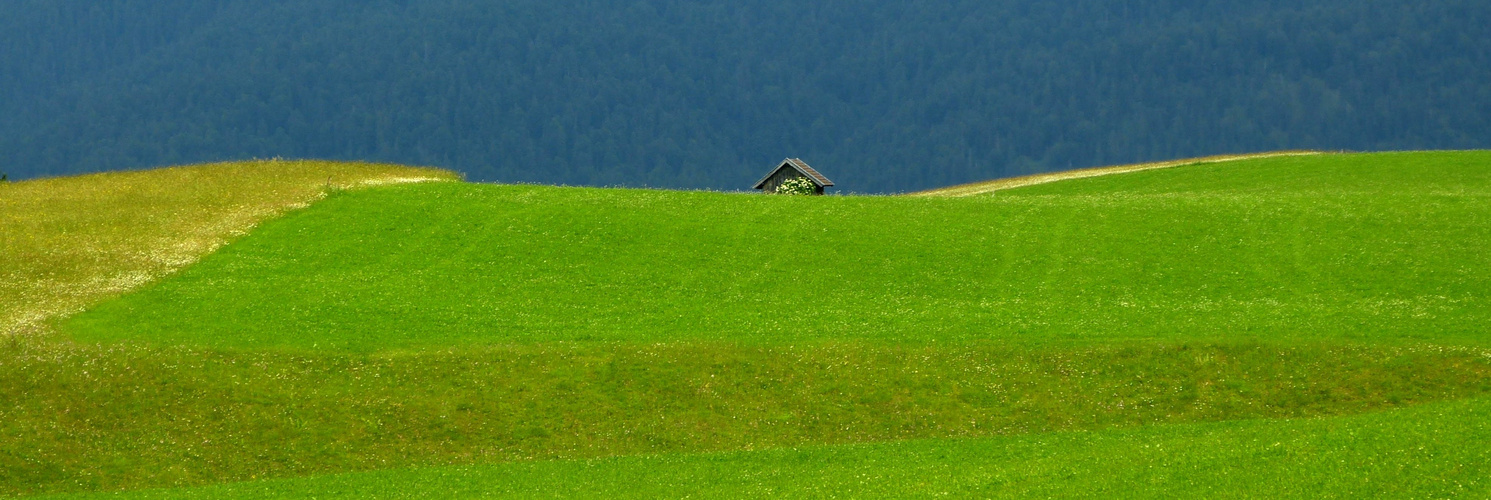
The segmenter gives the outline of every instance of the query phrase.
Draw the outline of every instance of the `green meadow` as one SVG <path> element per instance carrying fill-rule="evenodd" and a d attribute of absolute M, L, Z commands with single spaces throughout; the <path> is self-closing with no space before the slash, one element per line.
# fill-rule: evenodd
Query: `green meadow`
<path fill-rule="evenodd" d="M 768 197 L 740 194 L 439 183 L 399 186 L 339 195 L 257 229 L 252 235 L 170 279 L 72 318 L 62 328 L 79 339 L 235 348 L 375 350 L 563 341 L 783 343 L 854 339 L 877 342 L 1172 340 L 1315 340 L 1481 342 L 1490 309 L 1485 291 L 1491 290 L 1490 170 L 1477 153 L 1284 158 L 1153 171 L 1040 185 L 984 197 L 937 199 L 885 197 Z"/>
<path fill-rule="evenodd" d="M 348 188 L 328 183 L 315 203 L 264 222 L 183 268 L 120 293 L 99 295 L 77 314 L 58 314 L 36 333 L 10 333 L 0 353 L 0 493 L 179 498 L 581 496 L 1030 496 L 1403 496 L 1484 495 L 1491 450 L 1484 445 L 1491 378 L 1491 152 L 1420 152 L 1273 157 L 1175 167 L 1039 184 L 970 197 L 764 196 L 751 194 L 428 182 Z"/>
<path fill-rule="evenodd" d="M 1491 439 L 1491 405 L 1484 399 L 1363 415 L 1313 420 L 1257 420 L 1147 427 L 1099 432 L 1064 432 L 989 438 L 926 440 L 724 453 L 653 455 L 587 460 L 519 462 L 489 465 L 409 469 L 237 483 L 194 488 L 58 497 L 145 500 L 318 498 L 660 498 L 862 497 L 1083 498 L 1481 498 L 1491 495 L 1491 452 L 1477 445 Z"/>

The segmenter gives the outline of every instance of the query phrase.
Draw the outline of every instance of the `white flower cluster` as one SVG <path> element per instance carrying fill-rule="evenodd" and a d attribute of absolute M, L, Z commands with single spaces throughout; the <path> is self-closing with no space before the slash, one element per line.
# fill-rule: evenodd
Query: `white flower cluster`
<path fill-rule="evenodd" d="M 811 195 L 816 193 L 816 185 L 810 180 L 804 177 L 795 177 L 786 180 L 779 184 L 775 190 L 775 194 L 800 195 Z"/>

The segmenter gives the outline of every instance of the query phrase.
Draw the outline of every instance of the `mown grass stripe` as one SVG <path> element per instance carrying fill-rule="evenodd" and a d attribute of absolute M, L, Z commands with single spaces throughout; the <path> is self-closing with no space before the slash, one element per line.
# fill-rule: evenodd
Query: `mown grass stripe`
<path fill-rule="evenodd" d="M 184 500 L 188 499 L 261 500 L 289 498 L 742 498 L 899 498 L 944 496 L 958 498 L 1457 498 L 1491 497 L 1491 452 L 1476 444 L 1491 441 L 1491 400 L 1482 398 L 1378 413 L 1320 419 L 1238 421 L 1218 423 L 1161 425 L 1137 429 L 1050 433 L 982 439 L 952 439 L 703 454 L 682 454 L 378 471 L 338 475 L 226 484 L 189 489 L 46 497 L 52 499 Z"/>

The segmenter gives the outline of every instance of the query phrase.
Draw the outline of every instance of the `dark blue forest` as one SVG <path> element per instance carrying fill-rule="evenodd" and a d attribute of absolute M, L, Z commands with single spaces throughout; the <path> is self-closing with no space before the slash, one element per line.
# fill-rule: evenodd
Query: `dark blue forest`
<path fill-rule="evenodd" d="M 942 0 L 938 1 L 602 0 L 9 0 L 0 5 L 0 164 L 11 179 L 258 157 L 353 159 L 448 167 L 482 181 L 742 190 L 783 157 L 801 157 L 835 180 L 843 192 L 896 192 L 1041 171 L 1178 157 L 1292 148 L 1367 150 L 1491 147 L 1491 2 L 1382 0 L 1291 2 L 1268 0 Z"/>

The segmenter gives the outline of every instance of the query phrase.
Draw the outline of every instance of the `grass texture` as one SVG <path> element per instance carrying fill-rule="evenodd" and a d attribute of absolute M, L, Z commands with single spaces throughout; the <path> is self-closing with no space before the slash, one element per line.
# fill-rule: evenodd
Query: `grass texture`
<path fill-rule="evenodd" d="M 244 233 L 261 221 L 316 200 L 329 189 L 421 179 L 455 179 L 452 172 L 399 166 L 307 161 L 265 161 L 172 168 L 141 172 L 118 172 L 0 184 L 0 306 L 0 337 L 34 332 L 52 318 L 70 313 L 178 270 Z"/>
<path fill-rule="evenodd" d="M 1134 164 L 1069 170 L 976 182 L 921 191 L 907 194 L 909 196 L 955 197 L 989 195 L 997 191 L 1067 180 L 1127 173 L 1164 168 L 1266 158 L 1323 154 L 1319 151 L 1301 150 L 1287 150 L 1259 153 L 1212 156 Z"/>
<path fill-rule="evenodd" d="M 1491 401 L 1484 398 L 1376 413 L 1320 419 L 1163 425 L 1134 429 L 1038 434 L 984 439 L 934 440 L 688 455 L 663 455 L 381 471 L 317 477 L 237 483 L 190 489 L 142 491 L 118 495 L 72 495 L 47 498 L 123 500 L 341 498 L 411 499 L 418 498 L 924 498 L 1483 498 L 1491 495 L 1491 450 L 1472 444 L 1491 441 Z"/>
<path fill-rule="evenodd" d="M 1411 446 L 1450 450 L 1454 439 L 1484 435 L 1483 423 L 1454 418 L 1482 413 L 1485 404 L 1422 406 L 1488 394 L 1487 294 L 1491 281 L 1491 152 L 1435 152 L 1270 157 L 1066 180 L 968 197 L 778 197 L 720 193 L 426 183 L 330 193 L 314 205 L 266 222 L 187 268 L 54 323 L 55 335 L 10 336 L 0 354 L 0 495 L 116 491 L 382 469 L 401 470 L 254 485 L 320 496 L 388 484 L 392 493 L 456 495 L 469 476 L 473 488 L 535 488 L 575 467 L 613 467 L 594 483 L 576 482 L 572 494 L 692 492 L 718 479 L 752 492 L 827 492 L 917 494 L 912 478 L 942 470 L 965 495 L 1062 493 L 1088 479 L 1117 488 L 1125 477 L 1148 478 L 1157 495 L 1233 491 L 1245 482 L 1196 471 L 1251 449 L 1241 440 L 1297 436 L 1295 461 L 1312 470 L 1290 485 L 1306 488 L 1342 460 L 1377 461 L 1360 478 L 1373 481 L 1414 474 L 1410 492 L 1446 492 L 1486 451 L 1477 446 L 1424 456 Z M 1103 466 L 1094 459 L 1105 446 L 1134 464 L 1195 463 L 1190 476 Z M 994 478 L 957 464 L 1006 470 L 1050 449 L 1046 467 Z M 1270 482 L 1286 473 L 1255 457 L 1236 477 Z M 1428 433 L 1398 409 L 1448 414 Z M 618 479 L 654 468 L 665 478 L 646 488 Z M 1357 427 L 1369 446 L 1350 452 L 1339 430 Z M 151 227 L 152 217 L 131 215 L 103 225 Z M 1347 480 L 1325 491 L 1347 496 L 1370 488 Z M 753 470 L 775 479 L 760 484 L 727 475 Z M 908 439 L 923 441 L 834 448 L 816 446 Z M 1146 438 L 1165 443 L 1173 453 L 1137 449 Z M 33 245 L 43 250 L 72 241 L 58 236 Z M 410 469 L 501 462 L 471 469 Z M 1071 460 L 1091 467 L 1062 475 Z M 804 446 L 797 451 L 729 451 Z M 818 478 L 843 473 L 879 479 Z"/>
<path fill-rule="evenodd" d="M 269 224 L 176 277 L 73 317 L 63 328 L 77 339 L 212 347 L 369 350 L 556 341 L 733 341 L 769 343 L 852 339 L 903 342 L 1279 339 L 1283 340 L 1426 341 L 1484 345 L 1491 308 L 1491 154 L 1475 152 L 1284 157 L 1151 171 L 1039 185 L 981 198 L 777 197 L 711 193 L 437 183 L 372 190 L 338 196 Z"/>
<path fill-rule="evenodd" d="M 1484 394 L 1491 390 L 1491 358 L 1475 350 L 1242 345 L 1138 345 L 1034 349 L 992 345 L 907 347 L 857 343 L 769 348 L 695 344 L 643 346 L 620 344 L 551 345 L 374 355 L 255 353 L 116 347 L 17 346 L 0 350 L 0 400 L 14 402 L 0 410 L 0 485 L 12 493 L 118 490 L 395 467 L 739 449 L 957 436 L 990 436 L 1193 421 L 1338 415 Z"/>

